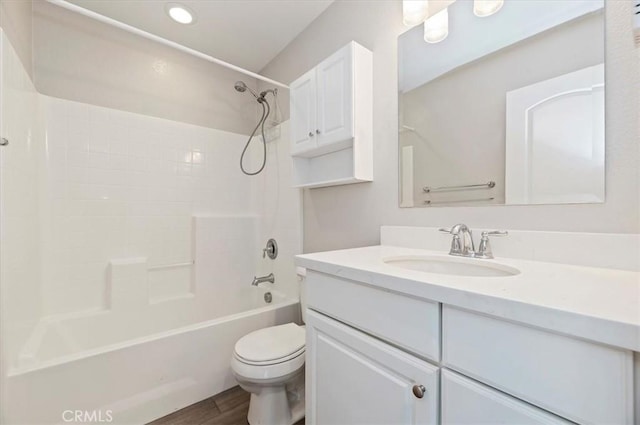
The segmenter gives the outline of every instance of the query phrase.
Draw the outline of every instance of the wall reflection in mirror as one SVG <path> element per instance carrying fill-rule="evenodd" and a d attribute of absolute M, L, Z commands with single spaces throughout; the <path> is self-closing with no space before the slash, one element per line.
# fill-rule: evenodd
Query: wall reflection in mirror
<path fill-rule="evenodd" d="M 474 16 L 472 0 L 457 0 L 448 6 L 448 36 L 439 43 L 425 43 L 423 26 L 419 25 L 399 36 L 399 174 L 401 207 L 509 204 L 552 204 L 604 202 L 605 190 L 604 154 L 605 150 L 604 103 L 604 0 L 506 0 L 499 12 L 487 17 Z"/>

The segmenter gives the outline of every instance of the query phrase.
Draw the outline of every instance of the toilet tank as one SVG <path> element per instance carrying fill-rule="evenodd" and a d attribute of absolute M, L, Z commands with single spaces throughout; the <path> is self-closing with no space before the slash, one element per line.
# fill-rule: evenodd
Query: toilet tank
<path fill-rule="evenodd" d="M 306 298 L 306 269 L 301 267 L 296 267 L 297 278 L 299 283 L 300 303 L 302 323 L 306 323 L 306 305 L 307 307 Z"/>

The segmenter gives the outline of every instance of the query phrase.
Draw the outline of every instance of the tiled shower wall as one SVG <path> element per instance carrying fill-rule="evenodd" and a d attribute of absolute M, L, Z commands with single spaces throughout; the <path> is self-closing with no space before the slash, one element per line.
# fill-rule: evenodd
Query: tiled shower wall
<path fill-rule="evenodd" d="M 107 293 L 108 262 L 112 259 L 146 257 L 149 267 L 192 261 L 192 216 L 197 215 L 233 215 L 262 214 L 272 222 L 268 234 L 281 233 L 287 242 L 281 246 L 288 257 L 281 259 L 287 272 L 293 273 L 293 253 L 299 252 L 299 193 L 275 175 L 277 158 L 288 160 L 288 153 L 270 154 L 269 172 L 256 177 L 245 176 L 239 171 L 238 161 L 247 136 L 43 96 L 45 113 L 47 154 L 42 204 L 43 242 L 43 314 L 47 315 L 105 308 L 108 304 Z M 191 272 L 189 266 L 164 273 L 149 273 L 149 294 L 158 298 L 188 284 Z M 278 206 L 289 213 L 283 220 L 273 223 Z M 268 263 L 259 267 L 268 269 L 276 266 Z M 248 166 L 258 161 L 249 157 Z M 296 280 L 291 274 L 287 282 Z"/>
<path fill-rule="evenodd" d="M 255 209 L 258 215 L 258 249 L 264 248 L 268 239 L 272 238 L 276 239 L 279 248 L 278 257 L 274 260 L 263 258 L 260 251 L 257 272 L 262 275 L 274 273 L 276 281 L 276 287 L 287 294 L 297 296 L 299 289 L 293 256 L 302 252 L 302 190 L 293 188 L 292 169 L 292 160 L 290 154 L 290 122 L 287 121 L 280 125 L 280 136 L 267 144 L 267 167 L 253 182 L 254 198 L 256 205 Z"/>

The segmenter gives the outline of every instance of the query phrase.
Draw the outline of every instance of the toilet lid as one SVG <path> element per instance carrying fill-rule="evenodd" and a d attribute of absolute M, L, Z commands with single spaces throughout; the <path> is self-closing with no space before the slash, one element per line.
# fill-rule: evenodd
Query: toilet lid
<path fill-rule="evenodd" d="M 250 333 L 238 340 L 235 346 L 235 353 L 242 358 L 252 362 L 264 362 L 278 360 L 304 349 L 305 343 L 305 329 L 293 323 L 270 327 L 258 330 Z"/>

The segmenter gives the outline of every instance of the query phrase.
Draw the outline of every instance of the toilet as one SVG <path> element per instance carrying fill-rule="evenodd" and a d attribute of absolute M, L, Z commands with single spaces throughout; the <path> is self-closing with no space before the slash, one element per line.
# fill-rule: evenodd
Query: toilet
<path fill-rule="evenodd" d="M 250 333 L 239 339 L 235 345 L 231 365 L 234 376 L 241 387 L 251 394 L 249 410 L 247 419 L 250 425 L 292 425 L 304 417 L 304 375 L 305 353 L 305 327 L 293 322 L 281 325 L 264 328 Z M 305 317 L 305 307 L 304 297 L 301 290 L 301 305 L 303 321 Z M 304 278 L 300 273 L 300 280 Z"/>

